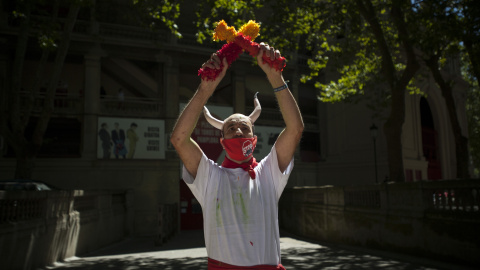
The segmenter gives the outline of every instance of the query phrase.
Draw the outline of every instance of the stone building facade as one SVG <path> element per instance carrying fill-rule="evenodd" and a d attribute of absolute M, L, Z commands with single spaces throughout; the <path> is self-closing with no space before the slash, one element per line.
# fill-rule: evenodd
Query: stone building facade
<path fill-rule="evenodd" d="M 134 235 L 154 235 L 158 229 L 158 210 L 160 205 L 179 203 L 179 212 L 192 211 L 194 202 L 181 198 L 181 163 L 169 141 L 169 136 L 181 108 L 191 97 L 199 84 L 198 69 L 222 44 L 217 43 L 197 44 L 193 33 L 185 33 L 182 39 L 175 38 L 168 32 L 153 32 L 145 28 L 121 23 L 118 12 L 98 19 L 80 17 L 75 27 L 56 96 L 54 114 L 47 132 L 45 146 L 37 159 L 33 178 L 63 189 L 81 189 L 86 190 L 119 189 L 132 191 L 134 204 L 132 219 Z M 316 89 L 311 85 L 299 83 L 300 75 L 307 70 L 306 57 L 300 55 L 288 61 L 284 76 L 299 104 L 305 123 L 305 132 L 295 157 L 295 166 L 288 186 L 307 186 L 373 184 L 384 181 L 388 173 L 385 138 L 381 130 L 383 122 L 372 118 L 372 113 L 362 104 L 326 104 L 318 101 Z M 415 95 L 406 95 L 407 114 L 403 132 L 404 162 L 407 181 L 455 178 L 455 147 L 444 100 L 433 80 L 428 80 L 420 87 L 429 95 L 425 98 Z M 243 55 L 231 67 L 208 104 L 227 111 L 250 113 L 253 108 L 253 96 L 257 91 L 264 110 L 256 124 L 265 130 L 264 147 L 268 147 L 268 137 L 284 126 L 271 88 L 262 71 L 253 63 L 248 55 Z M 160 134 L 157 142 L 160 153 L 157 157 L 118 158 L 112 153 L 108 159 L 102 158 L 102 144 L 99 134 L 103 120 L 111 120 L 108 126 L 111 131 L 115 122 L 141 122 L 164 127 L 155 131 Z M 0 75 L 4 85 L 9 75 L 18 29 L 3 19 L 1 29 Z M 32 39 L 25 61 L 22 86 L 24 90 L 32 88 L 32 77 L 37 67 L 40 53 Z M 12 150 L 3 142 L 0 159 L 0 179 L 12 179 L 15 167 L 15 159 Z M 463 129 L 466 134 L 465 96 L 460 83 L 456 93 L 456 102 Z M 369 128 L 373 123 L 380 128 L 375 141 L 376 153 Z M 453 61 L 450 67 L 453 73 L 460 74 Z M 328 75 L 324 73 L 324 81 L 329 81 Z M 118 95 L 121 88 L 123 99 Z M 0 97 L 5 102 L 3 92 Z M 36 99 L 41 100 L 41 92 Z M 129 127 L 123 126 L 125 133 Z"/>

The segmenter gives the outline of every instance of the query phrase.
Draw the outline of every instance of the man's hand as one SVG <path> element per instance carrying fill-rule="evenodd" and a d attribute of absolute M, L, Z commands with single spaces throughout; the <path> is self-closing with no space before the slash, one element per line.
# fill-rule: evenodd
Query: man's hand
<path fill-rule="evenodd" d="M 204 87 L 209 90 L 213 92 L 224 77 L 225 76 L 228 65 L 226 58 L 220 59 L 218 55 L 214 53 L 209 60 L 202 65 L 202 68 L 209 67 L 207 68 L 214 69 L 221 69 L 221 71 L 217 78 L 213 80 L 202 79 L 200 86 L 201 88 Z"/>
<path fill-rule="evenodd" d="M 260 46 L 260 50 L 257 56 L 257 60 L 258 64 L 270 79 L 271 75 L 273 77 L 280 77 L 282 73 L 281 71 L 276 69 L 277 68 L 271 67 L 268 63 L 264 63 L 263 59 L 262 58 L 264 54 L 273 61 L 280 58 L 281 56 L 280 51 L 275 49 L 267 44 L 261 41 Z"/>
<path fill-rule="evenodd" d="M 280 51 L 275 49 L 262 41 L 260 44 L 260 50 L 257 56 L 257 60 L 258 64 L 266 74 L 268 79 L 274 89 L 275 88 L 281 86 L 285 84 L 282 74 L 282 71 L 278 70 L 274 67 L 271 67 L 268 63 L 264 63 L 262 58 L 264 54 L 272 60 L 272 61 L 280 58 L 281 56 Z"/>

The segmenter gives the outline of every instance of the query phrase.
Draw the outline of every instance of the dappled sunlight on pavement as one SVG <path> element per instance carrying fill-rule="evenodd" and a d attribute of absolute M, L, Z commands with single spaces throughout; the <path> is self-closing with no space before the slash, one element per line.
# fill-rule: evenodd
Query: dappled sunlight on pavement
<path fill-rule="evenodd" d="M 56 267 L 48 268 L 51 269 L 89 269 L 93 270 L 110 269 L 124 269 L 128 270 L 145 269 L 147 270 L 152 269 L 164 269 L 168 270 L 187 269 L 185 270 L 194 269 L 207 269 L 206 258 L 193 258 L 189 257 L 179 258 L 158 258 L 154 256 L 140 257 L 127 255 L 120 258 L 98 257 L 94 259 L 92 258 L 88 260 L 81 259 L 68 262 L 65 263 Z"/>
<path fill-rule="evenodd" d="M 145 238 L 128 239 L 122 242 L 77 258 L 72 258 L 66 261 L 47 268 L 59 270 L 66 269 L 72 270 L 89 269 L 93 270 L 108 269 L 123 269 L 127 270 L 146 269 L 163 269 L 167 270 L 188 269 L 207 270 L 207 256 L 202 231 L 184 231 L 161 247 L 154 246 L 153 239 Z M 377 252 L 356 248 L 345 248 L 303 240 L 291 235 L 281 237 L 282 263 L 288 270 L 319 269 L 333 270 L 338 269 L 373 269 L 412 270 L 417 269 L 430 270 L 451 269 L 470 269 L 453 265 L 437 263 L 427 260 L 399 255 Z"/>
<path fill-rule="evenodd" d="M 335 248 L 320 245 L 296 240 L 289 238 L 282 238 L 282 261 L 284 266 L 288 269 L 376 269 L 430 269 L 443 269 L 421 266 L 421 265 L 398 261 L 386 258 Z"/>

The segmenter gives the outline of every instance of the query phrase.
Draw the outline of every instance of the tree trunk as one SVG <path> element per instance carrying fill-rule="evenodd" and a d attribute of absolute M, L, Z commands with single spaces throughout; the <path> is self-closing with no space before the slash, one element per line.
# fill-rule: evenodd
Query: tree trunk
<path fill-rule="evenodd" d="M 401 139 L 402 135 L 403 126 L 405 119 L 405 89 L 398 89 L 398 87 L 390 90 L 392 94 L 391 101 L 391 108 L 390 113 L 384 125 L 383 129 L 385 134 L 387 146 L 387 152 L 389 171 L 389 181 L 400 182 L 405 181 L 403 158 L 403 148 Z"/>
<path fill-rule="evenodd" d="M 398 1 L 393 1 L 391 8 L 391 15 L 398 32 L 398 36 L 406 57 L 406 67 L 400 75 L 396 70 L 393 55 L 385 37 L 384 31 L 377 17 L 372 1 L 356 0 L 357 6 L 364 19 L 368 22 L 372 32 L 376 39 L 378 48 L 382 56 L 382 71 L 390 89 L 391 95 L 391 108 L 389 116 L 384 125 L 384 130 L 387 143 L 387 150 L 390 181 L 400 182 L 405 181 L 403 159 L 403 148 L 401 139 L 403 126 L 405 119 L 405 94 L 407 86 L 418 70 L 419 66 L 414 52 L 412 42 L 406 26 L 405 19 L 402 8 L 402 4 L 406 4 L 406 0 Z"/>
<path fill-rule="evenodd" d="M 35 149 L 39 149 L 43 143 L 43 138 L 49 122 L 52 113 L 54 109 L 54 99 L 55 91 L 59 81 L 63 66 L 69 47 L 71 33 L 76 22 L 77 16 L 80 9 L 79 5 L 72 3 L 69 8 L 69 12 L 65 24 L 62 37 L 56 56 L 54 64 L 54 68 L 47 91 L 45 95 L 44 106 L 35 128 L 32 138 L 32 143 Z M 34 153 L 35 157 L 38 153 Z"/>
<path fill-rule="evenodd" d="M 20 94 L 23 70 L 23 66 L 29 37 L 30 27 L 30 18 L 31 4 L 27 3 L 25 6 L 24 15 L 21 19 L 20 30 L 18 34 L 15 52 L 13 55 L 13 61 L 11 71 L 8 75 L 11 79 L 7 87 L 5 96 L 7 100 L 6 105 L 2 110 L 0 117 L 0 132 L 9 146 L 12 147 L 18 159 L 21 155 L 22 149 L 27 141 L 24 134 L 26 123 L 22 122 L 23 118 L 20 101 Z M 18 174 L 16 169 L 14 177 L 29 178 L 30 174 L 23 175 Z"/>
<path fill-rule="evenodd" d="M 72 3 L 69 8 L 69 12 L 65 24 L 59 47 L 57 51 L 52 75 L 50 79 L 49 85 L 45 94 L 44 106 L 38 120 L 33 133 L 31 141 L 24 140 L 24 129 L 30 118 L 24 117 L 24 124 L 19 123 L 13 133 L 17 136 L 21 137 L 21 141 L 16 150 L 17 163 L 15 173 L 15 177 L 26 178 L 31 178 L 34 168 L 35 163 L 34 161 L 43 143 L 43 138 L 53 111 L 55 91 L 62 71 L 65 58 L 69 48 L 71 33 L 75 24 L 80 7 L 76 4 Z M 25 112 L 29 112 L 30 108 L 24 108 Z M 24 70 L 20 70 L 18 75 L 19 77 Z M 19 99 L 18 91 L 15 93 Z M 16 121 L 20 121 L 18 116 Z M 24 57 L 20 60 L 24 61 Z"/>
<path fill-rule="evenodd" d="M 404 181 L 403 164 L 403 155 L 401 141 L 401 137 L 404 119 L 405 109 L 405 94 L 398 90 L 396 84 L 397 79 L 396 74 L 395 65 L 387 42 L 384 33 L 376 15 L 374 7 L 371 1 L 356 0 L 357 6 L 364 19 L 368 22 L 372 32 L 376 39 L 378 48 L 382 56 L 382 72 L 384 75 L 390 89 L 392 95 L 391 100 L 391 108 L 389 116 L 384 126 L 384 131 L 386 138 L 389 173 L 389 180 L 392 181 L 399 182 Z"/>
<path fill-rule="evenodd" d="M 479 84 L 480 86 L 480 61 L 479 57 L 480 53 L 474 46 L 469 38 L 465 38 L 464 41 L 465 46 L 467 53 L 468 53 L 470 62 L 472 66 L 472 69 L 474 76 Z M 477 44 L 475 44 L 475 46 L 480 46 Z"/>
<path fill-rule="evenodd" d="M 42 81 L 45 76 L 46 66 L 50 53 L 50 50 L 47 49 L 42 51 L 42 55 L 39 62 L 34 80 L 33 87 L 28 92 L 28 96 L 27 101 L 23 109 L 24 115 L 23 113 L 24 119 L 21 120 L 27 124 L 30 119 L 31 114 L 34 107 L 34 102 L 36 94 L 40 92 L 41 85 Z M 58 18 L 59 5 L 59 1 L 55 1 L 54 6 L 52 10 L 52 16 L 50 20 L 50 24 L 55 24 Z"/>
<path fill-rule="evenodd" d="M 456 174 L 457 178 L 464 179 L 470 178 L 469 169 L 469 161 L 468 140 L 464 135 L 463 137 L 458 117 L 458 116 L 451 85 L 446 81 L 442 75 L 438 65 L 438 56 L 434 56 L 426 61 L 427 66 L 429 67 L 436 82 L 440 88 L 445 101 L 455 140 L 456 152 L 456 168 L 457 172 Z"/>
<path fill-rule="evenodd" d="M 26 124 L 21 121 L 21 113 L 20 94 L 24 62 L 30 29 L 30 16 L 31 6 L 27 3 L 22 22 L 21 20 L 20 30 L 17 41 L 12 67 L 11 80 L 7 94 L 8 98 L 6 115 L 10 117 L 3 116 L 2 125 L 5 129 L 3 130 L 5 138 L 10 145 L 16 145 L 16 140 L 23 141 L 24 139 L 24 131 Z"/>

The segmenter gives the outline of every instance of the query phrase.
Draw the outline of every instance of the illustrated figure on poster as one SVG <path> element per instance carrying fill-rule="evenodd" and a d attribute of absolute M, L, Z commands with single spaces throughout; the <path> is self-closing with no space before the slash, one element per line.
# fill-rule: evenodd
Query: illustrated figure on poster
<path fill-rule="evenodd" d="M 118 160 L 119 156 L 120 156 L 124 158 L 125 159 L 126 158 L 127 150 L 125 144 L 125 134 L 124 130 L 119 128 L 119 123 L 114 123 L 114 130 L 112 130 L 111 134 L 113 135 L 111 136 L 115 146 L 113 150 L 114 155 Z"/>
<path fill-rule="evenodd" d="M 237 113 L 228 117 L 223 121 L 212 117 L 205 105 L 225 75 L 229 64 L 225 56 L 214 53 L 202 67 L 201 80 L 199 87 L 179 117 L 171 135 L 171 141 L 183 163 L 183 179 L 201 205 L 203 214 L 205 241 L 207 250 L 209 270 L 226 269 L 285 269 L 281 264 L 280 243 L 278 221 L 278 201 L 286 185 L 293 168 L 293 158 L 295 150 L 301 138 L 304 126 L 298 106 L 283 78 L 282 72 L 284 59 L 277 50 L 267 44 L 260 43 L 256 59 L 272 87 L 286 125 L 267 156 L 259 162 L 252 156 L 258 139 L 254 134 L 253 124 L 260 115 L 261 107 L 256 94 L 254 100 L 255 110 L 248 116 Z M 223 133 L 220 142 L 226 152 L 226 156 L 221 166 L 209 159 L 191 136 L 202 110 L 209 123 Z M 262 61 L 266 57 L 270 61 Z"/>
<path fill-rule="evenodd" d="M 101 126 L 101 128 L 98 134 L 102 143 L 103 157 L 103 159 L 109 159 L 110 157 L 110 152 L 112 144 L 110 133 L 108 131 L 108 126 L 106 123 L 102 123 Z"/>
<path fill-rule="evenodd" d="M 136 123 L 132 123 L 127 131 L 127 138 L 129 141 L 129 145 L 127 157 L 128 159 L 132 159 L 134 156 L 136 148 L 136 145 L 139 139 L 139 137 L 136 132 L 136 130 L 138 126 Z"/>

